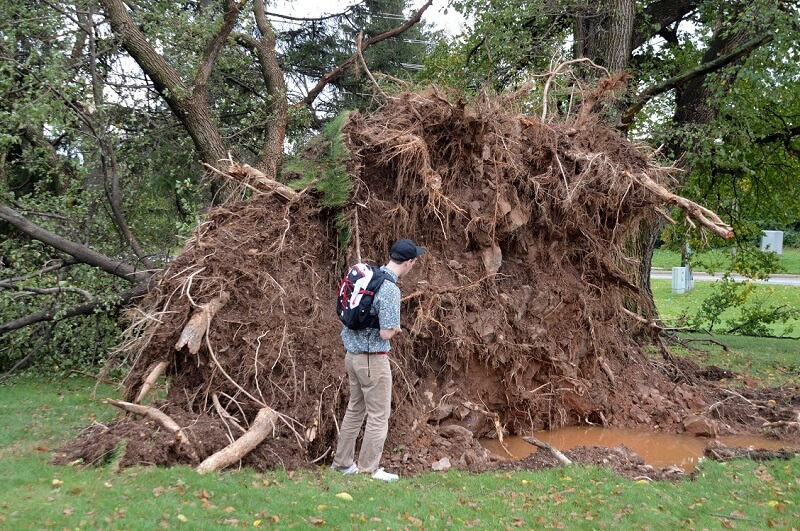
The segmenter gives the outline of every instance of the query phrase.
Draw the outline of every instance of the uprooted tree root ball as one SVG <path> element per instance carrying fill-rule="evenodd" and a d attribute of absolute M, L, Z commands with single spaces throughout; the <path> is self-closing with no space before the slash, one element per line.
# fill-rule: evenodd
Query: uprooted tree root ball
<path fill-rule="evenodd" d="M 407 474 L 428 470 L 444 456 L 456 467 L 482 471 L 498 463 L 479 446 L 477 439 L 585 423 L 613 426 L 645 426 L 675 432 L 698 428 L 694 412 L 703 411 L 701 427 L 722 432 L 742 430 L 749 422 L 736 415 L 726 419 L 723 407 L 708 409 L 716 400 L 686 366 L 647 353 L 658 342 L 659 326 L 648 317 L 637 277 L 641 266 L 625 249 L 641 225 L 676 204 L 698 223 L 725 236 L 729 230 L 712 212 L 667 191 L 671 171 L 584 111 L 564 123 L 546 122 L 517 112 L 513 99 L 482 95 L 474 103 L 452 102 L 435 88 L 396 97 L 371 116 L 351 113 L 342 134 L 350 154 L 345 166 L 353 184 L 351 199 L 340 208 L 322 207 L 313 190 L 298 192 L 261 178 L 253 168 L 234 166 L 226 171 L 259 190 L 250 200 L 216 207 L 135 312 L 123 350 L 133 363 L 119 407 L 136 415 L 88 430 L 66 453 L 94 463 L 126 439 L 122 464 L 187 462 L 207 471 L 238 463 L 258 469 L 306 467 L 330 461 L 349 393 L 334 306 L 335 292 L 348 264 L 358 259 L 383 264 L 392 241 L 409 236 L 428 249 L 411 276 L 401 281 L 404 334 L 394 339 L 390 355 L 394 377 L 393 412 L 382 464 Z M 245 435 L 252 445 L 221 456 L 217 453 Z M 790 421 L 787 403 L 763 421 Z M 156 402 L 148 388 L 165 381 L 166 396 Z M 775 428 L 790 436 L 794 427 Z"/>

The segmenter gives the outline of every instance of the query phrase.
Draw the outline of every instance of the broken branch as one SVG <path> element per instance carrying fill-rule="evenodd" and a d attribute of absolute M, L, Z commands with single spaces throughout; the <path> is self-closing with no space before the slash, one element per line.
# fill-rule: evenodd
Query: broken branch
<path fill-rule="evenodd" d="M 178 341 L 175 345 L 175 349 L 179 350 L 187 345 L 191 354 L 196 354 L 199 350 L 205 333 L 211 320 L 218 311 L 229 301 L 230 297 L 228 292 L 223 291 L 219 296 L 214 298 L 208 303 L 199 306 L 199 311 L 195 313 L 184 328 Z"/>
<path fill-rule="evenodd" d="M 144 381 L 140 390 L 134 402 L 134 403 L 139 404 L 145 396 L 150 390 L 169 364 L 167 361 L 161 361 L 156 363 L 152 370 Z"/>
<path fill-rule="evenodd" d="M 561 452 L 549 444 L 541 441 L 535 438 L 527 436 L 522 436 L 523 440 L 539 448 L 547 450 L 551 452 L 562 464 L 567 465 L 573 464 L 571 463 L 573 462 L 569 459 Z"/>
<path fill-rule="evenodd" d="M 177 443 L 185 445 L 188 450 L 189 457 L 196 461 L 199 459 L 188 437 L 180 426 L 168 415 L 162 411 L 153 407 L 122 401 L 110 399 L 105 399 L 108 403 L 125 411 L 151 419 L 163 428 L 174 435 Z"/>

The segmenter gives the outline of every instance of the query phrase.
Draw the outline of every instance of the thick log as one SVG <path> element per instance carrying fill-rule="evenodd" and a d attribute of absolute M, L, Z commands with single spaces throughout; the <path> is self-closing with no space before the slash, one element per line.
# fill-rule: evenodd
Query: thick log
<path fill-rule="evenodd" d="M 139 404 L 165 370 L 170 363 L 166 361 L 161 361 L 156 363 L 152 370 L 144 381 L 136 398 L 134 401 L 135 404 Z"/>
<path fill-rule="evenodd" d="M 561 452 L 549 444 L 532 437 L 522 436 L 523 440 L 539 448 L 544 449 L 550 451 L 563 465 L 569 465 L 573 462 L 569 459 Z"/>
<path fill-rule="evenodd" d="M 195 312 L 183 330 L 179 339 L 175 346 L 176 351 L 187 345 L 191 354 L 196 354 L 201 347 L 203 338 L 211 320 L 218 311 L 229 301 L 230 297 L 229 293 L 223 291 L 219 296 L 213 299 L 208 303 L 199 306 L 199 310 Z"/>
<path fill-rule="evenodd" d="M 263 441 L 274 427 L 278 416 L 276 411 L 268 407 L 264 407 L 259 412 L 250 428 L 238 439 L 224 448 L 218 451 L 203 461 L 195 470 L 201 474 L 221 470 L 239 461 Z"/>

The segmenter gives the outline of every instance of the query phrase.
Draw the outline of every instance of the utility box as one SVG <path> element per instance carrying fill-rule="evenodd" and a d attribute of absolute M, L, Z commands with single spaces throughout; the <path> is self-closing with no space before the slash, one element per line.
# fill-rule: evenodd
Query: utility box
<path fill-rule="evenodd" d="M 684 266 L 672 268 L 672 293 L 677 294 L 682 294 L 691 289 L 689 285 L 689 277 L 690 275 L 688 267 Z"/>
<path fill-rule="evenodd" d="M 783 239 L 783 231 L 764 231 L 761 240 L 761 250 L 765 252 L 773 252 L 779 255 L 782 255 Z"/>

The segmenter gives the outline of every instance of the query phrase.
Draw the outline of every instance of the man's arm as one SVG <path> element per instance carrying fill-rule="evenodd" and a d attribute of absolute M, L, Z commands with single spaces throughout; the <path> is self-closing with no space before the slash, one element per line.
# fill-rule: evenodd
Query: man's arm
<path fill-rule="evenodd" d="M 377 293 L 376 298 L 380 299 L 378 312 L 379 318 L 380 328 L 379 332 L 381 339 L 388 341 L 401 331 L 400 316 L 400 308 L 401 298 L 399 288 L 385 280 L 383 287 Z"/>

